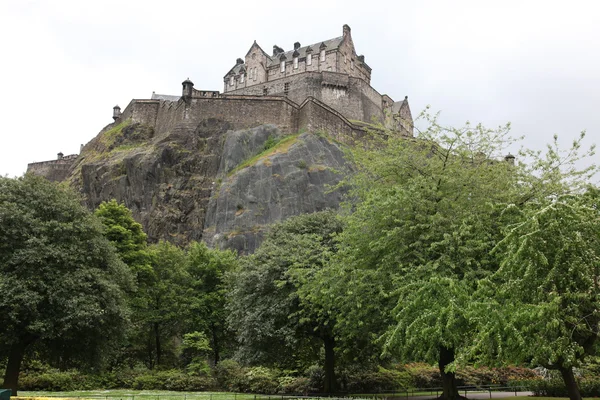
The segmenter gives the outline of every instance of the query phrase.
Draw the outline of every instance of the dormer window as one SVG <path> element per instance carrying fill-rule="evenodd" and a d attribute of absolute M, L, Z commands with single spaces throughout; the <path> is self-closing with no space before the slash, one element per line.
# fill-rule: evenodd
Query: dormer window
<path fill-rule="evenodd" d="M 298 69 L 298 57 L 294 57 L 293 62 L 293 67 L 294 69 Z"/>
<path fill-rule="evenodd" d="M 280 72 L 283 73 L 285 72 L 285 60 L 282 60 L 280 64 Z"/>
<path fill-rule="evenodd" d="M 253 69 L 253 79 L 256 80 L 257 78 L 257 71 L 255 66 Z"/>
<path fill-rule="evenodd" d="M 352 61 L 351 59 L 351 69 L 354 69 L 355 64 L 353 59 Z"/>
<path fill-rule="evenodd" d="M 234 86 L 234 76 L 231 76 L 230 79 L 230 86 Z"/>
<path fill-rule="evenodd" d="M 325 62 L 325 49 L 322 49 L 320 52 L 320 60 L 321 62 Z"/>
<path fill-rule="evenodd" d="M 312 54 L 310 53 L 308 54 L 307 55 L 306 60 L 306 64 L 308 65 L 312 65 Z"/>
<path fill-rule="evenodd" d="M 244 83 L 244 74 L 243 72 L 240 76 L 240 83 Z"/>

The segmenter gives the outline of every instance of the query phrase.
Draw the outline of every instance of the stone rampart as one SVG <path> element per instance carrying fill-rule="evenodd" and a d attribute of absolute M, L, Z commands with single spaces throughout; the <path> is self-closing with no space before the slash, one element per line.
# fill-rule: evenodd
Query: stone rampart
<path fill-rule="evenodd" d="M 64 180 L 68 177 L 70 169 L 77 156 L 75 153 L 74 155 L 65 156 L 62 159 L 38 162 L 28 164 L 27 173 L 32 173 L 36 175 L 43 176 L 51 181 L 59 182 Z"/>

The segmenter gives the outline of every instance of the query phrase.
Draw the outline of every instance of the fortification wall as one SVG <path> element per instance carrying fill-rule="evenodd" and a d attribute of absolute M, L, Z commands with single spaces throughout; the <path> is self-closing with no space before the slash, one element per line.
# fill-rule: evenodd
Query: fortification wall
<path fill-rule="evenodd" d="M 298 118 L 298 125 L 300 130 L 305 129 L 312 132 L 317 132 L 322 131 L 327 133 L 332 136 L 337 140 L 344 143 L 351 144 L 357 139 L 365 135 L 365 131 L 354 125 L 340 113 L 319 100 L 312 98 L 308 98 L 300 107 Z"/>
<path fill-rule="evenodd" d="M 59 182 L 65 180 L 68 176 L 71 167 L 76 158 L 76 154 L 71 156 L 68 156 L 63 159 L 32 163 L 28 164 L 27 173 L 32 173 L 36 175 L 42 176 L 51 181 Z"/>
<path fill-rule="evenodd" d="M 382 96 L 365 81 L 358 78 L 350 77 L 346 74 L 324 71 L 322 72 L 308 72 L 301 74 L 273 80 L 249 87 L 228 92 L 225 97 L 233 95 L 244 95 L 263 96 L 265 92 L 269 95 L 285 96 L 297 104 L 301 104 L 307 97 L 312 97 L 326 103 L 349 119 L 356 119 L 371 122 L 374 116 L 377 120 L 383 121 Z"/>

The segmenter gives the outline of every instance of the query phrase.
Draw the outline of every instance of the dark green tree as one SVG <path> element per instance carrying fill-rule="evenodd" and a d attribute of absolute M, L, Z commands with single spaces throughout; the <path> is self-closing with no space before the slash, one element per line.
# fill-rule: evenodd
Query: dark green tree
<path fill-rule="evenodd" d="M 330 261 L 336 250 L 333 236 L 342 230 L 342 224 L 333 212 L 326 211 L 291 218 L 273 227 L 257 251 L 241 261 L 241 267 L 232 277 L 232 285 L 228 306 L 230 313 L 228 319 L 231 327 L 236 331 L 240 347 L 239 352 L 243 359 L 251 363 L 264 363 L 286 367 L 296 367 L 319 359 L 320 350 L 324 350 L 325 392 L 336 391 L 335 366 L 335 315 L 331 315 L 331 309 L 323 306 L 323 298 L 315 293 L 316 285 L 307 285 Z"/>
<path fill-rule="evenodd" d="M 123 290 L 128 288 L 132 281 L 130 272 L 117 256 L 114 248 L 102 234 L 102 226 L 96 218 L 82 206 L 80 198 L 70 190 L 31 174 L 17 179 L 0 178 L 0 341 L 9 355 L 3 386 L 17 392 L 20 367 L 28 346 L 36 342 L 84 339 L 89 349 L 102 345 L 107 340 L 120 334 L 127 322 L 128 310 Z"/>
<path fill-rule="evenodd" d="M 186 324 L 189 332 L 202 332 L 208 339 L 212 354 L 212 360 L 215 365 L 220 361 L 223 352 L 230 353 L 233 345 L 233 336 L 227 326 L 226 319 L 227 313 L 225 309 L 226 299 L 226 288 L 224 280 L 226 274 L 236 269 L 237 265 L 237 257 L 232 251 L 222 251 L 218 249 L 210 249 L 203 243 L 193 242 L 186 248 L 186 269 L 189 279 L 187 283 L 188 291 L 186 303 L 187 311 Z"/>

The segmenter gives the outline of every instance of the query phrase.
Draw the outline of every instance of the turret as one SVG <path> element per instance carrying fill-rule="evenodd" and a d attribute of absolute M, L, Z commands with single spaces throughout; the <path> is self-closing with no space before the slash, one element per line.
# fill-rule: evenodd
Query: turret
<path fill-rule="evenodd" d="M 59 160 L 63 159 L 64 155 L 62 152 L 59 152 L 57 155 L 57 159 Z"/>
<path fill-rule="evenodd" d="M 193 87 L 194 85 L 192 81 L 188 78 L 186 80 L 182 82 L 182 87 L 183 85 L 182 92 L 182 97 L 185 102 L 189 104 L 190 100 L 191 102 Z"/>
<path fill-rule="evenodd" d="M 504 158 L 505 161 L 510 165 L 515 165 L 515 156 L 509 153 Z"/>
<path fill-rule="evenodd" d="M 351 28 L 346 24 L 344 24 L 343 27 L 343 35 L 344 37 L 349 36 L 351 32 Z"/>
<path fill-rule="evenodd" d="M 115 122 L 119 117 L 120 119 L 121 113 L 121 108 L 117 105 L 113 107 L 113 117 L 112 117 Z"/>

